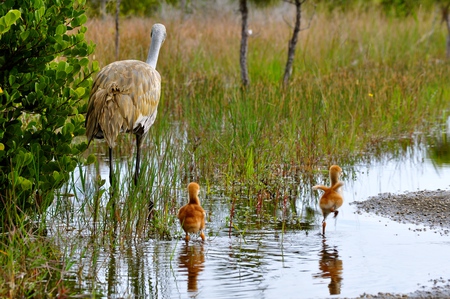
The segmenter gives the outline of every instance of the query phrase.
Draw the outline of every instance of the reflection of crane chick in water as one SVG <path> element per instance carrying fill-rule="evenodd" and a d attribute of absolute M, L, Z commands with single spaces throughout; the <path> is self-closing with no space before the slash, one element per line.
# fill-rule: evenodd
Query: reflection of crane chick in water
<path fill-rule="evenodd" d="M 321 272 L 313 277 L 317 278 L 332 278 L 328 286 L 330 294 L 331 295 L 341 294 L 341 286 L 343 267 L 343 260 L 339 259 L 339 255 L 338 251 L 336 247 L 332 249 L 327 245 L 324 238 L 322 246 L 322 249 L 319 254 L 320 255 L 319 266 Z"/>
<path fill-rule="evenodd" d="M 186 234 L 185 239 L 187 243 L 190 238 L 189 233 L 193 233 L 196 234 L 200 232 L 200 236 L 204 242 L 205 238 L 204 232 L 205 226 L 205 220 L 206 214 L 203 208 L 201 207 L 200 202 L 198 195 L 200 188 L 198 184 L 192 181 L 188 186 L 189 198 L 189 203 L 181 207 L 178 213 L 178 218 L 182 227 Z"/>
<path fill-rule="evenodd" d="M 329 170 L 329 174 L 330 178 L 331 186 L 329 187 L 321 185 L 316 185 L 311 189 L 316 190 L 320 189 L 324 191 L 319 203 L 323 216 L 324 216 L 322 224 L 322 230 L 323 236 L 325 233 L 326 223 L 326 219 L 329 214 L 333 212 L 335 218 L 338 214 L 338 208 L 342 206 L 343 202 L 343 198 L 339 189 L 343 186 L 343 182 L 339 182 L 339 178 L 342 173 L 342 169 L 336 165 L 332 165 Z"/>
<path fill-rule="evenodd" d="M 188 291 L 198 291 L 197 280 L 199 273 L 203 271 L 204 267 L 205 257 L 204 255 L 203 244 L 196 244 L 190 246 L 186 243 L 183 247 L 180 253 L 179 258 L 179 264 L 180 268 L 187 268 L 188 284 Z"/>

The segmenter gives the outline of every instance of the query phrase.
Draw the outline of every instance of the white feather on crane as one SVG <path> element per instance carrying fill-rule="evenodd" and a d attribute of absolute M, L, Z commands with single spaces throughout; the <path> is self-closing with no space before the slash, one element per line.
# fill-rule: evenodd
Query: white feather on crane
<path fill-rule="evenodd" d="M 112 150 L 115 146 L 118 133 L 132 133 L 136 135 L 136 161 L 134 181 L 137 185 L 140 167 L 141 145 L 143 139 L 156 119 L 158 105 L 161 93 L 161 78 L 156 69 L 160 49 L 166 37 L 166 30 L 163 24 L 156 24 L 152 26 L 151 37 L 151 43 L 146 62 L 135 60 L 125 60 L 113 62 L 100 70 L 93 84 L 89 99 L 85 125 L 89 145 L 92 139 L 105 139 L 109 146 L 110 184 L 113 185 L 113 175 Z"/>

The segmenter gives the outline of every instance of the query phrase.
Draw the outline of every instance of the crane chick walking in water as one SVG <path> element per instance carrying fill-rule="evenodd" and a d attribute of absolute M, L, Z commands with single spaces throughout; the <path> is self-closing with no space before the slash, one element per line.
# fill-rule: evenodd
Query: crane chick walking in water
<path fill-rule="evenodd" d="M 332 165 L 329 170 L 329 174 L 330 178 L 331 186 L 329 187 L 321 185 L 316 185 L 311 188 L 314 190 L 322 189 L 324 193 L 320 199 L 319 205 L 321 209 L 323 215 L 322 230 L 322 234 L 325 235 L 326 221 L 327 216 L 332 212 L 334 213 L 334 217 L 336 218 L 338 214 L 338 208 L 342 206 L 343 202 L 343 198 L 339 189 L 339 188 L 343 186 L 343 182 L 339 181 L 340 176 L 342 173 L 342 169 L 337 165 Z"/>
<path fill-rule="evenodd" d="M 203 231 L 205 228 L 205 220 L 206 214 L 203 208 L 201 207 L 200 202 L 198 195 L 200 187 L 197 183 L 191 182 L 188 186 L 189 199 L 189 203 L 180 208 L 177 216 L 179 220 L 182 227 L 186 234 L 185 239 L 187 243 L 190 240 L 189 233 L 196 233 L 200 232 L 200 236 L 204 242 L 205 236 Z"/>
<path fill-rule="evenodd" d="M 105 139 L 109 147 L 109 161 L 110 171 L 109 178 L 111 186 L 113 185 L 113 165 L 112 150 L 115 146 L 118 134 L 122 132 L 136 134 L 136 161 L 134 179 L 136 185 L 139 177 L 141 149 L 142 140 L 154 122 L 157 114 L 157 109 L 161 93 L 161 75 L 156 71 L 156 67 L 160 49 L 166 37 L 166 30 L 164 25 L 156 24 L 152 26 L 151 36 L 151 44 L 146 62 L 135 60 L 116 61 L 104 67 L 98 74 L 93 84 L 89 99 L 85 125 L 89 145 L 93 138 Z"/>

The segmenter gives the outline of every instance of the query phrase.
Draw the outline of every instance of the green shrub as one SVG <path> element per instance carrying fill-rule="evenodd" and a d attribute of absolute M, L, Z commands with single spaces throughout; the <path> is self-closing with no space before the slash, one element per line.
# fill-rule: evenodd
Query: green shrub
<path fill-rule="evenodd" d="M 54 199 L 54 191 L 69 179 L 69 174 L 77 165 L 80 153 L 86 149 L 86 142 L 73 142 L 76 137 L 84 135 L 84 114 L 91 84 L 91 74 L 98 68 L 95 62 L 91 66 L 87 57 L 94 51 L 94 46 L 85 42 L 86 19 L 83 0 L 5 0 L 0 5 L 0 15 L 5 16 L 0 19 L 0 203 L 0 216 L 2 221 L 20 212 L 43 212 Z"/>

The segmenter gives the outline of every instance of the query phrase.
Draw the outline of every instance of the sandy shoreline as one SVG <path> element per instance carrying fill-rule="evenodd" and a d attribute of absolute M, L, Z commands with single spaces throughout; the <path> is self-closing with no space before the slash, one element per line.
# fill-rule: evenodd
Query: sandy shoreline
<path fill-rule="evenodd" d="M 450 191 L 442 190 L 410 192 L 401 194 L 384 193 L 374 196 L 364 201 L 351 202 L 352 205 L 356 205 L 357 209 L 356 213 L 362 214 L 366 212 L 389 218 L 400 223 L 410 223 L 418 225 L 423 225 L 431 229 L 434 229 L 442 235 L 450 235 L 450 223 L 449 219 L 450 213 Z M 412 293 L 404 294 L 378 293 L 380 294 L 363 294 L 357 298 L 450 298 L 450 278 L 442 278 L 434 281 L 434 284 L 441 283 L 445 285 L 441 286 L 435 286 L 428 289 L 418 290 Z"/>
<path fill-rule="evenodd" d="M 433 191 L 426 191 L 411 192 L 400 194 L 384 193 L 377 196 L 371 197 L 365 201 L 358 201 L 350 203 L 357 206 L 357 213 L 361 214 L 362 212 L 372 213 L 389 218 L 400 223 L 411 223 L 419 225 L 424 225 L 433 229 L 438 229 L 441 233 L 446 235 L 450 234 L 450 223 L 449 219 L 450 213 L 450 191 L 439 190 Z"/>

